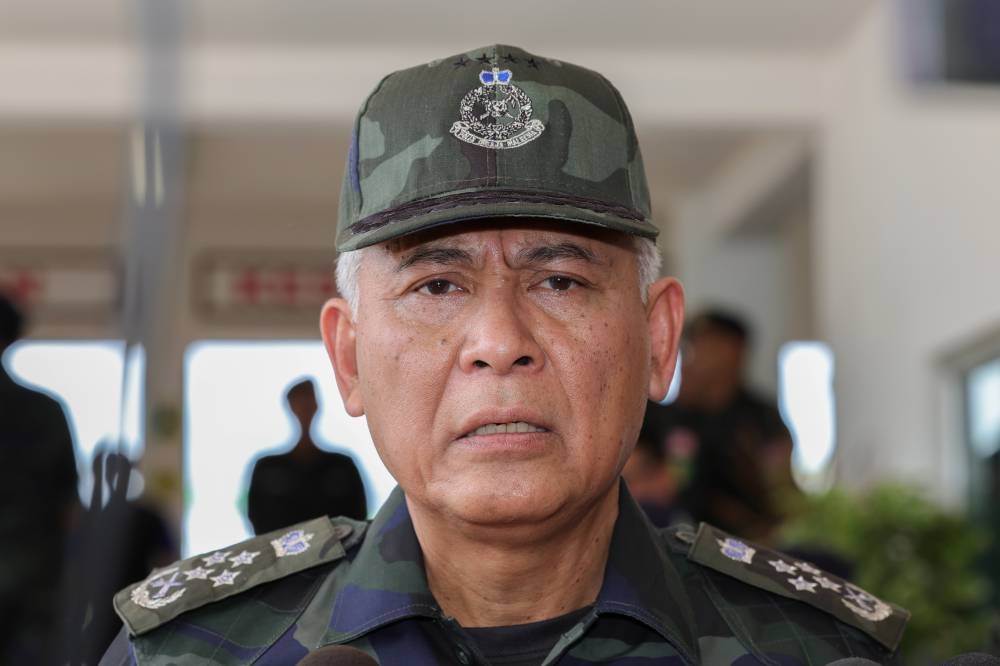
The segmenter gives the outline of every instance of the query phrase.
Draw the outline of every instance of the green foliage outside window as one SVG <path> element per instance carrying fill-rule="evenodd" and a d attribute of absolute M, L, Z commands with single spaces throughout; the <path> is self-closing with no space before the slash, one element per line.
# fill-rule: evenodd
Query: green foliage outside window
<path fill-rule="evenodd" d="M 981 573 L 982 559 L 989 542 L 988 535 L 962 516 L 942 510 L 909 486 L 881 485 L 863 496 L 852 496 L 838 490 L 806 500 L 806 508 L 782 531 L 783 546 L 800 545 L 823 546 L 853 563 L 853 582 L 875 595 L 907 609 L 913 614 L 900 649 L 907 664 L 937 663 L 962 652 L 992 650 L 989 637 L 991 624 L 997 619 L 996 610 L 990 608 L 991 590 L 988 578 Z"/>

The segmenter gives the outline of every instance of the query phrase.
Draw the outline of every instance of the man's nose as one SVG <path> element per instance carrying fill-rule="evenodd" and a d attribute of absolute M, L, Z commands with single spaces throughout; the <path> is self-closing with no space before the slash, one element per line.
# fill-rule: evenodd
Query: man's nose
<path fill-rule="evenodd" d="M 482 299 L 477 310 L 469 315 L 464 344 L 459 361 L 462 370 L 466 372 L 479 372 L 490 370 L 497 374 L 507 374 L 518 369 L 531 372 L 540 369 L 544 363 L 544 355 L 536 337 L 536 331 L 526 304 L 520 301 L 515 294 L 492 294 Z"/>

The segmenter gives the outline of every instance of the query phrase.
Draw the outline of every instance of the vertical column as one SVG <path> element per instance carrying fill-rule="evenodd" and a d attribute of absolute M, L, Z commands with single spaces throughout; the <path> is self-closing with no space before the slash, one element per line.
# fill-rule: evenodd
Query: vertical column
<path fill-rule="evenodd" d="M 129 347 L 141 346 L 146 352 L 145 397 L 145 454 L 140 464 L 146 480 L 146 492 L 176 529 L 180 522 L 183 495 L 180 408 L 182 398 L 181 361 L 184 346 L 176 312 L 183 302 L 178 290 L 184 268 L 182 242 L 184 221 L 185 137 L 181 107 L 181 39 L 184 3 L 158 0 L 142 0 L 135 5 L 141 62 L 138 105 L 129 145 L 129 195 L 124 207 L 123 236 L 124 275 L 122 333 Z"/>

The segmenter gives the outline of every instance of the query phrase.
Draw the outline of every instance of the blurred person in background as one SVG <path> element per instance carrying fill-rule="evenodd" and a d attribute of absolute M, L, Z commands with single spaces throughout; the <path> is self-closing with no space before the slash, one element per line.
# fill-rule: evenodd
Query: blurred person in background
<path fill-rule="evenodd" d="M 690 516 L 677 506 L 678 479 L 665 448 L 654 433 L 644 424 L 635 446 L 622 471 L 622 477 L 626 483 L 630 492 L 653 524 L 658 527 L 664 527 L 691 522 Z"/>
<path fill-rule="evenodd" d="M 114 442 L 102 441 L 90 461 L 94 480 L 88 511 L 84 512 L 78 528 L 71 534 L 64 598 L 62 637 L 65 644 L 56 648 L 62 651 L 57 663 L 96 664 L 108 643 L 112 640 L 120 624 L 110 602 L 115 592 L 130 581 L 146 576 L 155 569 L 164 567 L 179 557 L 179 543 L 159 510 L 142 495 L 143 481 L 134 464 L 126 455 L 114 452 Z M 91 559 L 96 552 L 101 558 L 98 563 Z"/>
<path fill-rule="evenodd" d="M 694 451 L 690 480 L 682 492 L 682 504 L 695 520 L 708 522 L 739 536 L 760 541 L 769 541 L 781 524 L 796 493 L 791 474 L 792 439 L 774 402 L 747 386 L 746 371 L 751 335 L 748 325 L 738 315 L 719 309 L 710 309 L 695 315 L 685 329 L 681 381 L 677 400 L 668 406 L 650 404 L 646 417 L 646 427 L 657 436 L 668 451 L 675 448 Z"/>
<path fill-rule="evenodd" d="M 0 363 L 0 664 L 42 664 L 47 640 L 53 626 L 63 569 L 67 533 L 79 515 L 78 477 L 72 438 L 62 406 L 51 397 L 16 383 Z M 23 314 L 11 299 L 0 293 L 0 356 L 23 335 L 25 324 Z"/>
<path fill-rule="evenodd" d="M 337 516 L 342 515 L 358 520 L 367 519 L 367 504 L 365 487 L 355 462 L 350 456 L 321 449 L 313 440 L 311 431 L 318 409 L 314 380 L 306 379 L 293 384 L 286 393 L 287 406 L 299 429 L 298 438 L 290 452 L 259 458 L 252 468 L 248 497 L 248 517 L 256 534 L 263 534 L 295 523 L 325 515 Z"/>

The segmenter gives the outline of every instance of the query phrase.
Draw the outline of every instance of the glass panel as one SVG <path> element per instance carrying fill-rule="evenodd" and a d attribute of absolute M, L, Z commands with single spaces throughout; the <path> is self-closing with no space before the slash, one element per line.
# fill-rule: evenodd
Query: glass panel
<path fill-rule="evenodd" d="M 131 349 L 129 356 L 124 423 L 122 418 L 123 342 L 116 340 L 73 341 L 28 341 L 13 344 L 5 357 L 6 367 L 13 378 L 31 388 L 47 393 L 62 403 L 74 440 L 79 476 L 79 492 L 86 507 L 89 503 L 93 481 L 90 462 L 98 444 L 104 442 L 116 447 L 121 431 L 125 453 L 134 460 L 141 456 L 143 448 L 143 418 L 140 410 L 145 361 L 142 349 Z"/>
<path fill-rule="evenodd" d="M 990 362 L 981 365 L 968 373 L 966 386 L 968 405 L 969 431 L 970 444 L 973 451 L 980 458 L 990 457 L 1000 449 L 1000 357 Z"/>
<path fill-rule="evenodd" d="M 261 455 L 282 452 L 290 448 L 297 429 L 285 407 L 284 392 L 293 381 L 308 376 L 316 382 L 319 412 L 314 423 L 313 439 L 323 448 L 352 454 L 364 479 L 370 516 L 383 502 L 396 484 L 377 455 L 364 418 L 352 418 L 344 411 L 327 355 L 321 343 L 296 341 L 203 341 L 190 345 L 185 358 L 185 510 L 183 550 L 185 556 L 218 548 L 248 538 L 253 532 L 245 513 L 251 463 Z"/>
<path fill-rule="evenodd" d="M 795 341 L 783 345 L 779 353 L 779 408 L 794 440 L 793 471 L 797 482 L 806 490 L 823 491 L 829 480 L 827 469 L 835 450 L 835 399 L 833 386 L 834 360 L 832 351 L 826 343 L 811 341 Z"/>

